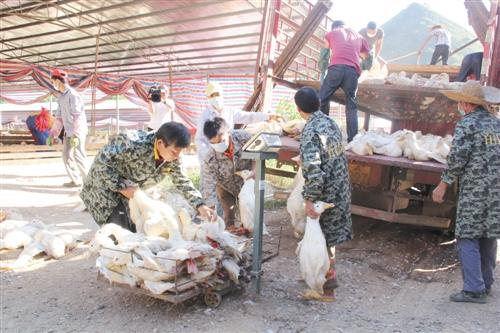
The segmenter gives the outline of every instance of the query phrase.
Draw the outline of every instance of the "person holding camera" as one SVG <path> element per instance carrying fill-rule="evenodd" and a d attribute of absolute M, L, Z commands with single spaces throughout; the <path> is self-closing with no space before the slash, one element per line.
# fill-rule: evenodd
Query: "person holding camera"
<path fill-rule="evenodd" d="M 51 74 L 51 81 L 53 86 L 60 94 L 58 98 L 58 108 L 55 114 L 56 119 L 50 133 L 51 137 L 57 138 L 64 127 L 65 133 L 63 139 L 63 152 L 62 157 L 70 182 L 64 183 L 63 187 L 80 187 L 86 174 L 86 157 L 85 144 L 88 131 L 84 103 L 79 93 L 69 85 L 67 74 L 64 70 L 54 69 Z"/>
<path fill-rule="evenodd" d="M 161 126 L 163 124 L 172 120 L 172 114 L 175 108 L 175 104 L 173 100 L 167 98 L 169 92 L 168 87 L 164 86 L 154 86 L 150 88 L 148 95 L 150 101 L 148 111 L 150 115 L 150 120 L 148 124 L 148 131 L 157 131 Z"/>

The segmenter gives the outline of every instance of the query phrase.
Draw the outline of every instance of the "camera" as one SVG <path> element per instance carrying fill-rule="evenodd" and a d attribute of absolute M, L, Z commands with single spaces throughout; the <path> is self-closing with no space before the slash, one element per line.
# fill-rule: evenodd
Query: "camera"
<path fill-rule="evenodd" d="M 157 86 L 154 86 L 150 88 L 148 95 L 149 99 L 153 102 L 158 103 L 156 102 L 161 102 L 161 88 Z"/>

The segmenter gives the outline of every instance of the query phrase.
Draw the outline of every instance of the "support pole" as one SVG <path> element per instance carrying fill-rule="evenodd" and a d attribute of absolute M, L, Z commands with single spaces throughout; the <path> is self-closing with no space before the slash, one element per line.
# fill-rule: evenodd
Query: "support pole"
<path fill-rule="evenodd" d="M 119 100 L 118 95 L 115 96 L 116 104 L 116 117 L 117 121 L 116 126 L 116 134 L 119 134 L 120 132 L 120 117 Z"/>
<path fill-rule="evenodd" d="M 256 201 L 255 204 L 254 225 L 253 236 L 253 249 L 252 264 L 251 277 L 252 281 L 251 288 L 251 294 L 258 295 L 261 291 L 261 278 L 262 272 L 261 268 L 262 262 L 262 243 L 263 221 L 264 204 L 265 174 L 265 160 L 257 159 L 256 162 L 256 168 L 255 185 L 254 189 Z"/>
<path fill-rule="evenodd" d="M 265 160 L 270 159 L 277 159 L 278 154 L 274 152 L 250 152 L 244 151 L 241 158 L 245 159 L 254 160 L 256 167 L 255 184 L 254 188 L 255 198 L 254 223 L 253 240 L 252 268 L 250 272 L 251 278 L 251 284 L 250 288 L 251 294 L 255 297 L 260 294 L 261 288 L 262 264 L 262 256 L 264 207 L 265 175 Z"/>
<path fill-rule="evenodd" d="M 368 131 L 369 130 L 370 114 L 366 112 L 365 111 L 364 118 L 364 125 L 363 127 L 365 131 Z"/>
<path fill-rule="evenodd" d="M 91 126 L 91 130 L 90 132 L 92 136 L 94 136 L 96 131 L 96 92 L 97 70 L 98 63 L 99 49 L 99 45 L 100 39 L 101 25 L 99 25 L 98 35 L 96 37 L 96 51 L 94 67 L 94 76 L 92 82 L 92 99 Z"/>
<path fill-rule="evenodd" d="M 169 89 L 171 98 L 173 101 L 173 85 L 172 70 L 171 59 L 170 54 L 168 59 L 169 75 Z M 170 111 L 171 115 L 171 121 L 174 121 L 174 110 L 172 110 Z M 167 99 L 170 96 L 166 96 Z"/>

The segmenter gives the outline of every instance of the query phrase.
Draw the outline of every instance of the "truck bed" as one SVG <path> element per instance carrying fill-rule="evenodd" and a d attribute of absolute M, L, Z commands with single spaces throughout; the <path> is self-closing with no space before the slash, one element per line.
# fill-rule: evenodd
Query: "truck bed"
<path fill-rule="evenodd" d="M 429 161 L 416 161 L 401 157 L 392 157 L 381 155 L 377 155 L 363 156 L 347 151 L 346 156 L 348 160 L 368 163 L 389 166 L 394 166 L 408 169 L 441 173 L 446 169 L 446 165 L 437 162 Z M 296 140 L 289 137 L 281 137 L 282 147 L 279 152 L 279 160 L 284 161 L 290 161 L 292 157 L 296 156 L 299 152 L 299 142 Z"/>

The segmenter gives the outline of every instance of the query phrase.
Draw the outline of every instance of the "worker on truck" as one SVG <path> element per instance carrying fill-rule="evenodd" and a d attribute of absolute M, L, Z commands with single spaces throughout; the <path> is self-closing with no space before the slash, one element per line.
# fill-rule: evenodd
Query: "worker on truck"
<path fill-rule="evenodd" d="M 370 70 L 373 65 L 373 61 L 378 61 L 382 48 L 384 36 L 384 32 L 382 28 L 377 27 L 376 22 L 370 21 L 365 28 L 361 29 L 359 33 L 368 43 L 371 49 L 371 50 L 367 57 L 361 61 L 361 70 Z"/>
<path fill-rule="evenodd" d="M 319 94 L 321 102 L 321 110 L 325 115 L 329 116 L 330 101 L 332 96 L 339 87 L 344 91 L 346 98 L 346 115 L 347 141 L 350 142 L 358 132 L 358 125 L 356 95 L 359 77 L 361 72 L 359 57 L 366 58 L 370 49 L 368 43 L 361 35 L 352 29 L 345 26 L 343 21 L 337 20 L 332 22 L 332 30 L 325 35 L 324 46 L 330 48 L 331 54 L 327 75 L 321 85 Z"/>
<path fill-rule="evenodd" d="M 428 36 L 419 49 L 417 53 L 420 57 L 422 51 L 430 39 L 434 38 L 435 45 L 431 60 L 430 65 L 435 65 L 441 57 L 442 65 L 446 66 L 448 63 L 448 59 L 450 54 L 451 42 L 451 38 L 450 34 L 443 26 L 438 24 L 431 27 L 430 32 Z"/>
<path fill-rule="evenodd" d="M 460 90 L 449 90 L 441 91 L 449 98 L 458 102 L 458 110 L 463 118 L 457 123 L 450 152 L 447 158 L 447 170 L 443 172 L 440 183 L 433 192 L 433 200 L 439 203 L 443 202 L 446 189 L 456 181 L 459 181 L 459 194 L 456 219 L 455 234 L 463 278 L 463 291 L 450 295 L 450 301 L 458 302 L 487 303 L 487 297 L 491 292 L 497 253 L 497 241 L 500 237 L 500 120 L 492 113 L 488 111 L 487 104 L 500 104 L 500 90 L 492 87 L 483 87 L 476 81 L 467 81 Z"/>

